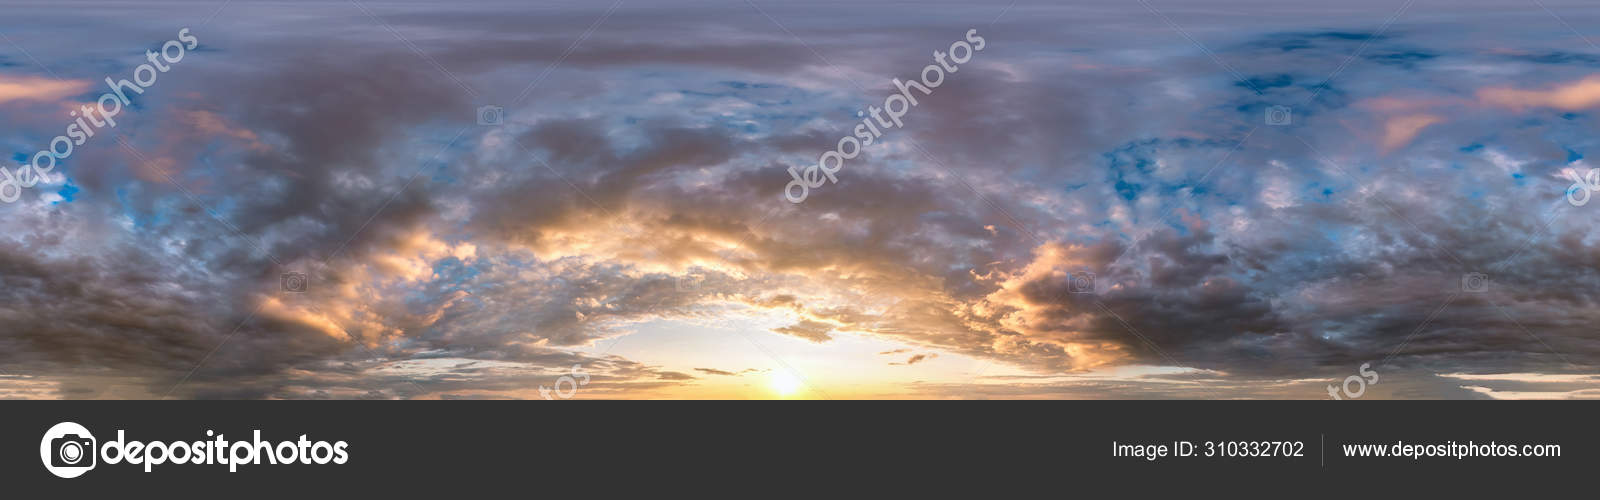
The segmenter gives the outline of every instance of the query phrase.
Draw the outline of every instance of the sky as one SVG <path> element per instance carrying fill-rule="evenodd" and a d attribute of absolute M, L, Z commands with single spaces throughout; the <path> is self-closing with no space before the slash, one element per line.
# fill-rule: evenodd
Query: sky
<path fill-rule="evenodd" d="M 1551 399 L 1600 397 L 1600 337 L 1592 320 L 1600 295 L 1600 203 L 1586 207 L 1600 102 L 1600 5 L 1566 0 L 833 2 L 607 0 L 584 2 L 195 1 L 0 1 L 0 144 L 8 174 L 38 170 L 0 210 L 0 398 L 47 399 Z"/>

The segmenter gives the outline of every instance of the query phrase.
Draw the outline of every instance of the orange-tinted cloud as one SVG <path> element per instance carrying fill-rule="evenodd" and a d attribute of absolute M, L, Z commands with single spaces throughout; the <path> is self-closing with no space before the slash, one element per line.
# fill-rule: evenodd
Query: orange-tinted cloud
<path fill-rule="evenodd" d="M 1590 76 L 1576 82 L 1562 84 L 1542 90 L 1528 90 L 1506 87 L 1495 87 L 1480 90 L 1477 94 L 1479 101 L 1483 104 L 1521 110 L 1541 107 L 1572 111 L 1592 108 L 1600 105 L 1600 76 Z"/>
<path fill-rule="evenodd" d="M 214 112 L 206 110 L 178 110 L 173 113 L 179 122 L 187 127 L 189 131 L 201 137 L 225 137 L 235 139 L 241 142 L 243 146 L 253 151 L 264 151 L 268 149 L 265 145 L 260 142 L 256 133 L 247 129 L 231 124 L 228 119 Z"/>
<path fill-rule="evenodd" d="M 1535 108 L 1548 108 L 1566 111 L 1573 111 L 1600 107 L 1600 74 L 1576 81 L 1559 84 L 1542 89 L 1521 89 L 1507 86 L 1482 88 L 1476 94 L 1476 102 L 1461 99 L 1430 97 L 1402 97 L 1388 96 L 1363 100 L 1358 106 L 1381 115 L 1383 132 L 1379 140 L 1383 152 L 1387 153 L 1409 144 L 1427 127 L 1448 121 L 1439 111 L 1462 106 L 1498 107 L 1520 112 Z"/>
<path fill-rule="evenodd" d="M 89 88 L 91 82 L 80 80 L 59 80 L 41 77 L 0 75 L 0 104 L 13 101 L 38 101 L 45 102 L 58 100 L 84 91 Z"/>
<path fill-rule="evenodd" d="M 1410 143 L 1425 127 L 1445 121 L 1441 116 L 1423 113 L 1398 116 L 1388 118 L 1384 125 L 1384 133 L 1382 141 L 1382 148 L 1384 152 L 1388 152 Z"/>

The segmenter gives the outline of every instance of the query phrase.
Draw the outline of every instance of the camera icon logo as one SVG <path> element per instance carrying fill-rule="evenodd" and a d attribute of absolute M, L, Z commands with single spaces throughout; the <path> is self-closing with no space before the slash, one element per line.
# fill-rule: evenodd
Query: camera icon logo
<path fill-rule="evenodd" d="M 306 274 L 297 272 L 289 272 L 281 274 L 280 281 L 281 290 L 288 293 L 305 293 L 308 288 L 308 280 Z"/>
<path fill-rule="evenodd" d="M 1277 105 L 1266 107 L 1265 114 L 1265 124 L 1275 126 L 1286 126 L 1292 124 L 1292 110 L 1289 106 Z"/>
<path fill-rule="evenodd" d="M 1490 279 L 1487 274 L 1474 272 L 1462 275 L 1462 291 L 1469 293 L 1482 293 L 1487 292 L 1490 284 Z"/>
<path fill-rule="evenodd" d="M 504 110 L 502 107 L 493 105 L 486 105 L 478 108 L 477 113 L 477 120 L 479 125 L 488 126 L 495 126 L 502 125 L 504 121 Z"/>
<path fill-rule="evenodd" d="M 1095 275 L 1090 272 L 1069 273 L 1069 291 L 1072 293 L 1095 293 Z"/>
<path fill-rule="evenodd" d="M 75 478 L 95 468 L 98 456 L 98 450 L 95 439 L 87 429 L 79 424 L 71 422 L 61 422 L 50 428 L 41 441 L 40 449 L 42 464 L 53 474 L 62 478 Z"/>

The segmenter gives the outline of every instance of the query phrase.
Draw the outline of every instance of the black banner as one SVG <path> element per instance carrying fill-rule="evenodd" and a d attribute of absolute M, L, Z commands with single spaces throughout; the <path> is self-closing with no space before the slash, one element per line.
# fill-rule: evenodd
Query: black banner
<path fill-rule="evenodd" d="M 641 486 L 687 492 L 713 488 L 765 487 L 796 483 L 822 488 L 867 485 L 924 489 L 954 481 L 1023 492 L 1055 487 L 1066 477 L 1076 484 L 1120 482 L 1138 478 L 1247 480 L 1249 485 L 1276 483 L 1308 484 L 1378 477 L 1418 485 L 1445 478 L 1545 483 L 1578 481 L 1600 464 L 1600 444 L 1592 426 L 1600 406 L 1592 402 L 1154 402 L 567 402 L 78 402 L 0 402 L 7 423 L 0 446 L 7 482 L 25 491 L 58 493 L 73 498 L 135 490 L 277 493 L 355 491 L 409 497 L 477 491 L 623 491 Z M 78 460 L 80 476 L 58 478 L 47 461 Z M 48 435 L 63 422 L 77 423 L 90 434 Z"/>

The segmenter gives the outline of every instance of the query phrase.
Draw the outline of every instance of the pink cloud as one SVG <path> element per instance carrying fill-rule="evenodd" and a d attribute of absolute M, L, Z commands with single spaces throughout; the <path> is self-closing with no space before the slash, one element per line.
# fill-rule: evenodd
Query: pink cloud
<path fill-rule="evenodd" d="M 37 101 L 46 102 L 58 100 L 69 96 L 83 92 L 91 85 L 89 81 L 75 80 L 59 80 L 47 78 L 26 76 L 12 76 L 0 75 L 0 104 L 12 101 Z"/>
<path fill-rule="evenodd" d="M 1389 152 L 1410 143 L 1424 128 L 1445 121 L 1442 117 L 1429 114 L 1411 114 L 1387 118 L 1384 124 L 1384 134 L 1382 140 L 1382 148 L 1384 152 Z"/>
<path fill-rule="evenodd" d="M 1538 107 L 1551 108 L 1568 111 L 1580 110 L 1600 106 L 1600 75 L 1587 77 L 1577 82 L 1562 84 L 1542 90 L 1528 90 L 1506 87 L 1497 87 L 1482 89 L 1476 94 L 1482 104 L 1521 110 Z"/>

